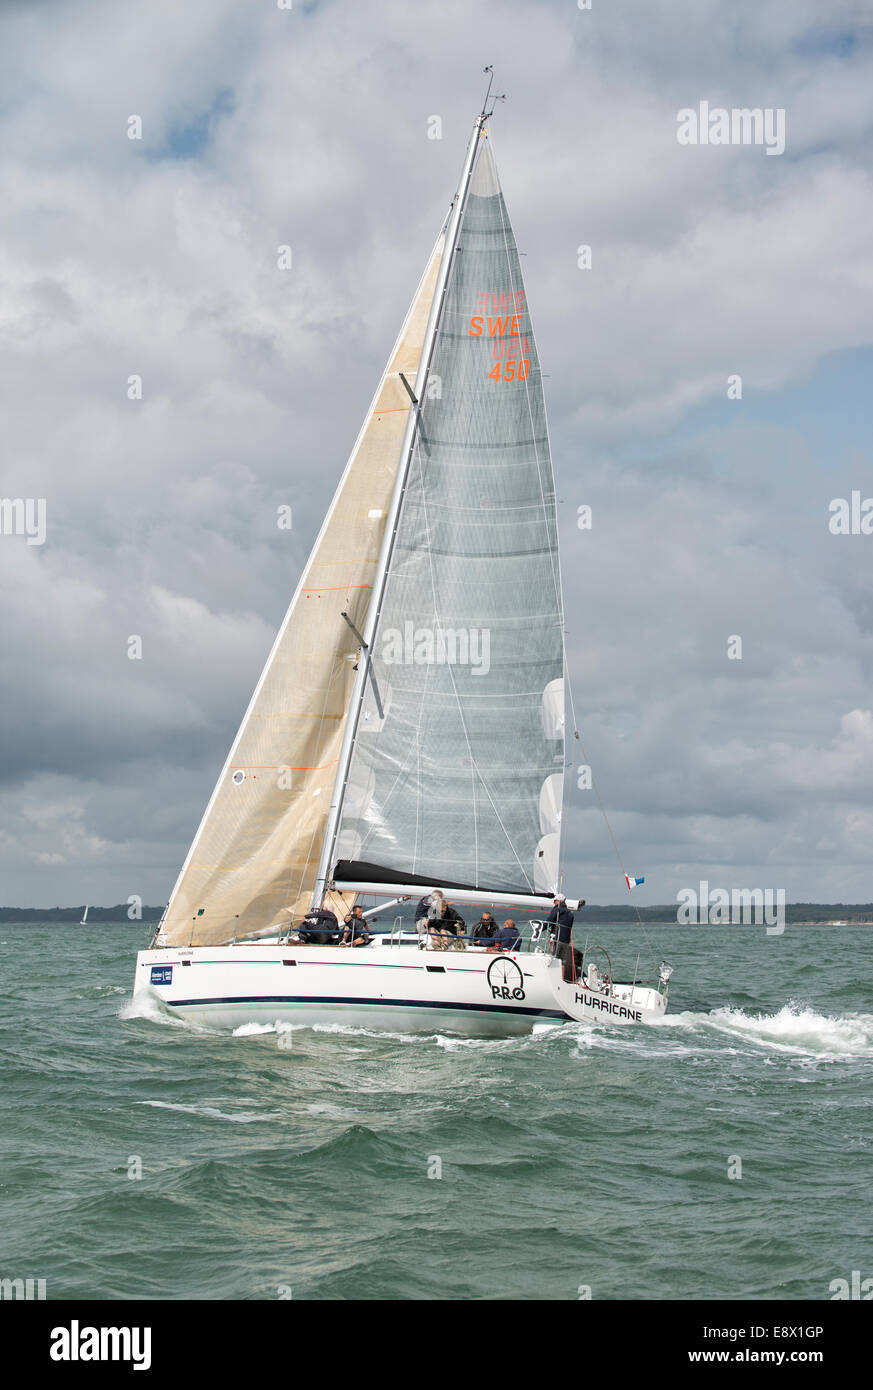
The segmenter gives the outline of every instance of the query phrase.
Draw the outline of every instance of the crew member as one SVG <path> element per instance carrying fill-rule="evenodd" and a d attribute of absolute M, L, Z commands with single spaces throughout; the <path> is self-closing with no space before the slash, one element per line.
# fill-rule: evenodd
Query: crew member
<path fill-rule="evenodd" d="M 464 943 L 456 938 L 465 934 L 466 926 L 464 921 L 456 910 L 448 904 L 442 894 L 434 893 L 433 897 L 437 899 L 438 905 L 429 910 L 427 925 L 432 949 L 464 949 Z"/>
<path fill-rule="evenodd" d="M 369 945 L 371 938 L 361 906 L 356 904 L 345 917 L 343 930 L 339 945 L 350 945 L 354 947 Z"/>
<path fill-rule="evenodd" d="M 554 899 L 554 905 L 547 919 L 548 923 L 552 925 L 553 952 L 562 962 L 562 973 L 565 981 L 572 981 L 571 936 L 574 916 L 566 906 L 566 900 L 563 894 L 557 894 Z"/>
<path fill-rule="evenodd" d="M 308 944 L 335 944 L 339 933 L 339 925 L 336 915 L 329 909 L 322 907 L 313 910 L 304 917 L 302 926 L 298 931 L 298 935 L 301 941 Z"/>
<path fill-rule="evenodd" d="M 522 940 L 515 923 L 512 919 L 507 919 L 487 945 L 488 951 L 501 951 L 510 952 L 518 950 L 521 946 Z"/>
<path fill-rule="evenodd" d="M 497 925 L 495 920 L 490 912 L 484 911 L 479 920 L 473 927 L 471 931 L 471 936 L 474 940 L 479 939 L 483 939 L 492 940 L 497 932 Z"/>

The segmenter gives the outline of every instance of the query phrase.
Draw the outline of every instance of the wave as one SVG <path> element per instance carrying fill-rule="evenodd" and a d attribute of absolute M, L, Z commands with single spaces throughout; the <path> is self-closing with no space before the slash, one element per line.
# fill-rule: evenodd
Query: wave
<path fill-rule="evenodd" d="M 283 1119 L 281 1112 L 266 1112 L 261 1114 L 248 1112 L 231 1113 L 225 1112 L 214 1106 L 204 1105 L 189 1105 L 153 1100 L 134 1101 L 134 1105 L 140 1105 L 185 1113 L 211 1119 L 216 1119 L 233 1123 L 246 1124 L 262 1122 L 271 1122 Z"/>
<path fill-rule="evenodd" d="M 427 1045 L 451 1051 L 460 1048 L 510 1049 L 530 1044 L 532 1040 L 552 1035 L 565 1029 L 566 1024 L 535 1023 L 532 1033 L 502 1038 L 480 1038 L 419 1032 L 410 1033 L 335 1022 L 319 1024 L 294 1023 L 278 1020 L 269 1023 L 251 1021 L 240 1025 L 230 1032 L 207 1024 L 184 1019 L 166 1006 L 157 994 L 142 989 L 120 1007 L 117 1017 L 124 1020 L 139 1019 L 180 1028 L 196 1033 L 241 1038 L 275 1035 L 289 1035 L 296 1032 L 352 1038 L 364 1038 L 379 1042 L 418 1046 Z"/>
<path fill-rule="evenodd" d="M 873 1058 L 873 1015 L 857 1013 L 840 1016 L 820 1013 L 807 1003 L 791 1000 L 774 1013 L 749 1011 L 740 1005 L 727 1005 L 709 1011 L 691 1010 L 668 1015 L 641 1028 L 614 1027 L 605 1022 L 536 1024 L 531 1033 L 500 1038 L 392 1031 L 339 1023 L 310 1025 L 283 1022 L 247 1022 L 233 1030 L 233 1037 L 244 1038 L 276 1034 L 279 1041 L 299 1031 L 454 1052 L 479 1051 L 503 1053 L 550 1047 L 556 1039 L 571 1039 L 578 1049 L 642 1050 L 653 1055 L 687 1054 L 708 1037 L 718 1037 L 758 1049 L 824 1061 Z M 158 996 L 148 991 L 140 991 L 117 1010 L 119 1019 L 139 1019 L 214 1037 L 225 1032 L 201 1022 L 186 1020 L 166 1008 Z"/>
<path fill-rule="evenodd" d="M 689 1012 L 667 1016 L 654 1025 L 658 1029 L 670 1027 L 692 1033 L 706 1030 L 775 1051 L 824 1060 L 843 1060 L 873 1056 L 873 1015 L 859 1014 L 836 1016 L 819 1013 L 809 1005 L 790 1000 L 774 1014 L 748 1013 L 741 1007 L 725 1006 L 706 1013 Z"/>
<path fill-rule="evenodd" d="M 291 1024 L 277 1019 L 273 1024 L 253 1022 L 248 1022 L 239 1026 L 232 1030 L 232 1036 L 239 1037 L 259 1036 L 272 1034 L 279 1035 L 290 1034 L 306 1027 L 302 1024 Z"/>
<path fill-rule="evenodd" d="M 168 1008 L 156 994 L 148 990 L 141 990 L 121 1005 L 117 1012 L 117 1017 L 125 1021 L 139 1019 L 172 1027 L 198 1034 L 216 1036 L 220 1031 L 205 1024 L 185 1019 Z"/>
<path fill-rule="evenodd" d="M 530 1033 L 499 1037 L 473 1037 L 457 1034 L 415 1032 L 411 1033 L 336 1022 L 319 1024 L 294 1024 L 278 1021 L 273 1023 L 247 1023 L 234 1030 L 233 1036 L 240 1037 L 279 1034 L 303 1031 L 311 1035 L 325 1035 L 357 1040 L 363 1039 L 378 1043 L 431 1050 L 435 1049 L 447 1052 L 478 1050 L 500 1053 L 511 1053 L 526 1049 L 558 1034 L 566 1034 L 576 1026 L 559 1023 L 536 1023 Z"/>

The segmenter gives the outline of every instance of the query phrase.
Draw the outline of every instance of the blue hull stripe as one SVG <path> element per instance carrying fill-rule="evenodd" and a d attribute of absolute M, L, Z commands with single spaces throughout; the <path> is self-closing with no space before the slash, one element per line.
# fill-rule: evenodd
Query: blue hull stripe
<path fill-rule="evenodd" d="M 485 1004 L 399 999 L 381 999 L 328 996 L 231 996 L 206 999 L 162 999 L 170 1007 L 193 1007 L 219 1005 L 254 1004 L 323 1004 L 403 1007 L 512 1014 L 566 1020 L 570 1017 L 562 1011 L 495 1004 Z"/>

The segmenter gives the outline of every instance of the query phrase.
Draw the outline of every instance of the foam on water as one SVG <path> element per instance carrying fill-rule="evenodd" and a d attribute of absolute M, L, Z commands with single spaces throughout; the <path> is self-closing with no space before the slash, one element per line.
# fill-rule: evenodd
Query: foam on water
<path fill-rule="evenodd" d="M 424 1041 L 433 1041 L 436 1035 L 420 1034 L 408 1034 L 381 1029 L 372 1029 L 360 1026 L 333 1023 L 331 1024 L 314 1024 L 310 1030 L 315 1033 L 340 1035 L 351 1037 L 363 1037 L 378 1040 L 386 1040 L 409 1044 L 420 1043 Z"/>
<path fill-rule="evenodd" d="M 412 1046 L 431 1045 L 451 1051 L 457 1048 L 515 1048 L 567 1031 L 567 1024 L 536 1023 L 531 1033 L 502 1038 L 474 1038 L 436 1033 L 406 1033 L 338 1022 L 318 1024 L 294 1023 L 278 1020 L 269 1023 L 252 1021 L 235 1027 L 231 1032 L 181 1018 L 166 1006 L 156 994 L 143 989 L 118 1010 L 119 1019 L 140 1019 L 190 1030 L 197 1033 L 231 1036 L 238 1038 L 286 1034 L 302 1031 L 352 1038 L 363 1038 Z"/>
<path fill-rule="evenodd" d="M 873 1057 L 873 1014 L 856 1014 L 839 1017 L 821 1014 L 809 1006 L 795 1001 L 790 1001 L 774 1014 L 748 1014 L 741 1008 L 726 1006 L 705 1014 L 688 1012 L 665 1018 L 656 1025 L 659 1029 L 671 1026 L 694 1033 L 709 1030 L 776 1051 L 826 1060 Z"/>
<path fill-rule="evenodd" d="M 274 1034 L 278 1035 L 289 1034 L 304 1028 L 304 1024 L 293 1024 L 276 1019 L 275 1023 L 269 1023 L 250 1022 L 243 1024 L 232 1030 L 232 1037 L 244 1037 Z"/>
<path fill-rule="evenodd" d="M 124 1021 L 139 1019 L 199 1034 L 217 1035 L 220 1031 L 204 1024 L 185 1019 L 168 1008 L 158 996 L 149 990 L 140 990 L 117 1010 L 117 1017 Z"/>
<path fill-rule="evenodd" d="M 577 1049 L 604 1048 L 670 1057 L 689 1055 L 715 1042 L 716 1037 L 733 1039 L 739 1045 L 825 1061 L 873 1057 L 873 1015 L 858 1013 L 840 1016 L 821 1014 L 807 1004 L 791 1000 L 774 1013 L 753 1013 L 736 1006 L 723 1006 L 707 1012 L 693 1011 L 670 1014 L 641 1027 L 616 1027 L 599 1020 L 589 1023 L 536 1023 L 530 1033 L 502 1038 L 475 1038 L 439 1033 L 405 1033 L 339 1023 L 308 1025 L 281 1021 L 244 1023 L 232 1031 L 236 1038 L 289 1034 L 300 1031 L 397 1043 L 406 1046 L 428 1046 L 451 1052 L 471 1050 L 510 1051 L 545 1045 L 560 1037 L 572 1037 Z M 158 996 L 148 991 L 140 991 L 117 1010 L 119 1019 L 140 1019 L 197 1033 L 216 1035 L 224 1032 L 203 1023 L 182 1019 L 165 1006 Z"/>
<path fill-rule="evenodd" d="M 134 1101 L 134 1104 L 183 1113 L 240 1124 L 276 1121 L 283 1118 L 280 1112 L 271 1112 L 259 1113 L 242 1112 L 234 1114 L 225 1112 L 214 1106 L 202 1105 L 188 1105 L 154 1100 Z"/>

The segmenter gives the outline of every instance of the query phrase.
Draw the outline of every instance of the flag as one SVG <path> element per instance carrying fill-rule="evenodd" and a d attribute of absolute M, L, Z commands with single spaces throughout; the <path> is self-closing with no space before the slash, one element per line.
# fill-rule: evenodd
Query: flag
<path fill-rule="evenodd" d="M 625 878 L 627 885 L 628 891 L 632 891 L 633 888 L 642 884 L 646 881 L 644 877 L 637 877 L 633 878 L 625 874 Z"/>

